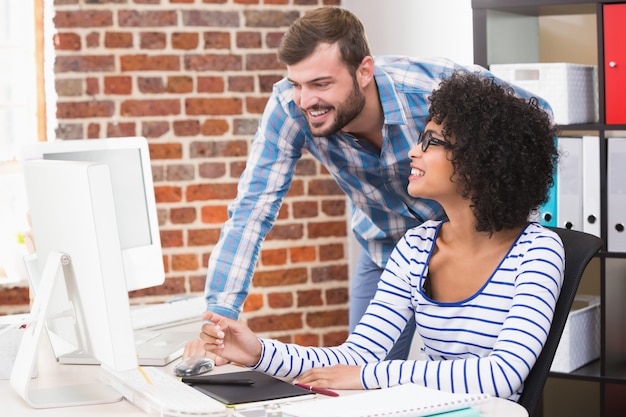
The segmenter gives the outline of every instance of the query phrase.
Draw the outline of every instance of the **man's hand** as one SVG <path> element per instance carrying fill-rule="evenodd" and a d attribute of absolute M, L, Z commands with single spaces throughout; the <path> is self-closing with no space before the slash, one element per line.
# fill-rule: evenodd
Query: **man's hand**
<path fill-rule="evenodd" d="M 212 358 L 217 366 L 222 365 L 229 363 L 229 361 L 219 356 L 205 350 L 205 344 L 207 343 L 199 339 L 195 339 L 195 340 L 188 342 L 185 346 L 182 357 L 184 359 L 188 358 L 188 357 L 197 355 L 206 356 Z"/>

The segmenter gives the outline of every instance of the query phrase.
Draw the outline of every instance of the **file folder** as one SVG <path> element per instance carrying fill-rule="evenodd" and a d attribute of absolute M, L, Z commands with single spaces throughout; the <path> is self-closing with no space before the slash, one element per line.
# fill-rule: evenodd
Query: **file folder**
<path fill-rule="evenodd" d="M 607 139 L 607 150 L 608 154 L 607 163 L 607 249 L 612 252 L 622 252 L 626 251 L 626 159 L 626 138 L 614 138 L 612 137 Z"/>
<path fill-rule="evenodd" d="M 601 210 L 600 201 L 601 197 L 600 188 L 600 140 L 598 136 L 584 136 L 582 139 L 582 157 L 583 167 L 582 171 L 583 197 L 583 231 L 594 235 L 600 237 L 601 231 L 600 222 Z"/>
<path fill-rule="evenodd" d="M 557 225 L 564 228 L 583 231 L 583 197 L 582 174 L 583 164 L 582 153 L 583 149 L 582 144 L 582 138 L 578 137 L 558 137 L 558 146 L 560 154 L 559 166 L 557 172 Z"/>
<path fill-rule="evenodd" d="M 558 178 L 556 170 L 555 172 L 552 187 L 548 191 L 547 201 L 540 207 L 539 212 L 539 218 L 537 219 L 542 226 L 557 227 L 557 196 Z"/>

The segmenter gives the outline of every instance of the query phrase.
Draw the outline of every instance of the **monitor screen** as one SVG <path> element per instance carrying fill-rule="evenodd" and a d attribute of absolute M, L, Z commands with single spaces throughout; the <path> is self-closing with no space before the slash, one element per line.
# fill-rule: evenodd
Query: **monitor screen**
<path fill-rule="evenodd" d="M 53 142 L 43 142 L 23 147 L 22 156 L 25 161 L 38 159 L 55 160 L 100 162 L 109 166 L 113 191 L 113 197 L 125 267 L 126 283 L 128 291 L 157 286 L 163 284 L 165 277 L 149 152 L 146 139 L 142 137 L 129 137 L 123 138 L 68 140 L 60 140 Z M 39 260 L 40 268 L 45 260 Z"/>

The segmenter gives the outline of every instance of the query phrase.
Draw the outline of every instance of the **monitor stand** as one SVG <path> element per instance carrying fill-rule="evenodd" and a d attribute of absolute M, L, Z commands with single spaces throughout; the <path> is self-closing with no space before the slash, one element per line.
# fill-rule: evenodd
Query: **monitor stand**
<path fill-rule="evenodd" d="M 64 268 L 68 267 L 71 261 L 68 255 L 58 252 L 51 252 L 46 262 L 31 311 L 29 321 L 22 338 L 12 371 L 10 381 L 12 387 L 32 408 L 49 408 L 109 403 L 122 400 L 122 396 L 111 387 L 103 383 L 98 382 L 76 385 L 69 385 L 45 387 L 35 387 L 31 386 L 32 375 L 36 372 L 36 366 L 40 343 L 44 333 L 47 319 L 50 318 L 50 302 L 55 286 L 59 284 L 59 279 L 65 279 Z"/>

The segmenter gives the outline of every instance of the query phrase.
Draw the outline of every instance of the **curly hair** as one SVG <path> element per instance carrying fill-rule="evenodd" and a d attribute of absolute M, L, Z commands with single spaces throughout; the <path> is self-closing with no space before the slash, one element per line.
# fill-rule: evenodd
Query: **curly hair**
<path fill-rule="evenodd" d="M 430 119 L 442 125 L 444 137 L 454 136 L 456 140 L 448 156 L 454 167 L 453 179 L 460 187 L 462 196 L 471 200 L 471 206 L 477 220 L 476 231 L 491 232 L 522 226 L 527 223 L 530 214 L 546 201 L 558 160 L 558 151 L 555 141 L 557 133 L 549 114 L 540 107 L 536 98 L 527 100 L 516 95 L 511 87 L 498 84 L 493 78 L 469 72 L 455 72 L 443 81 L 430 97 Z"/>

